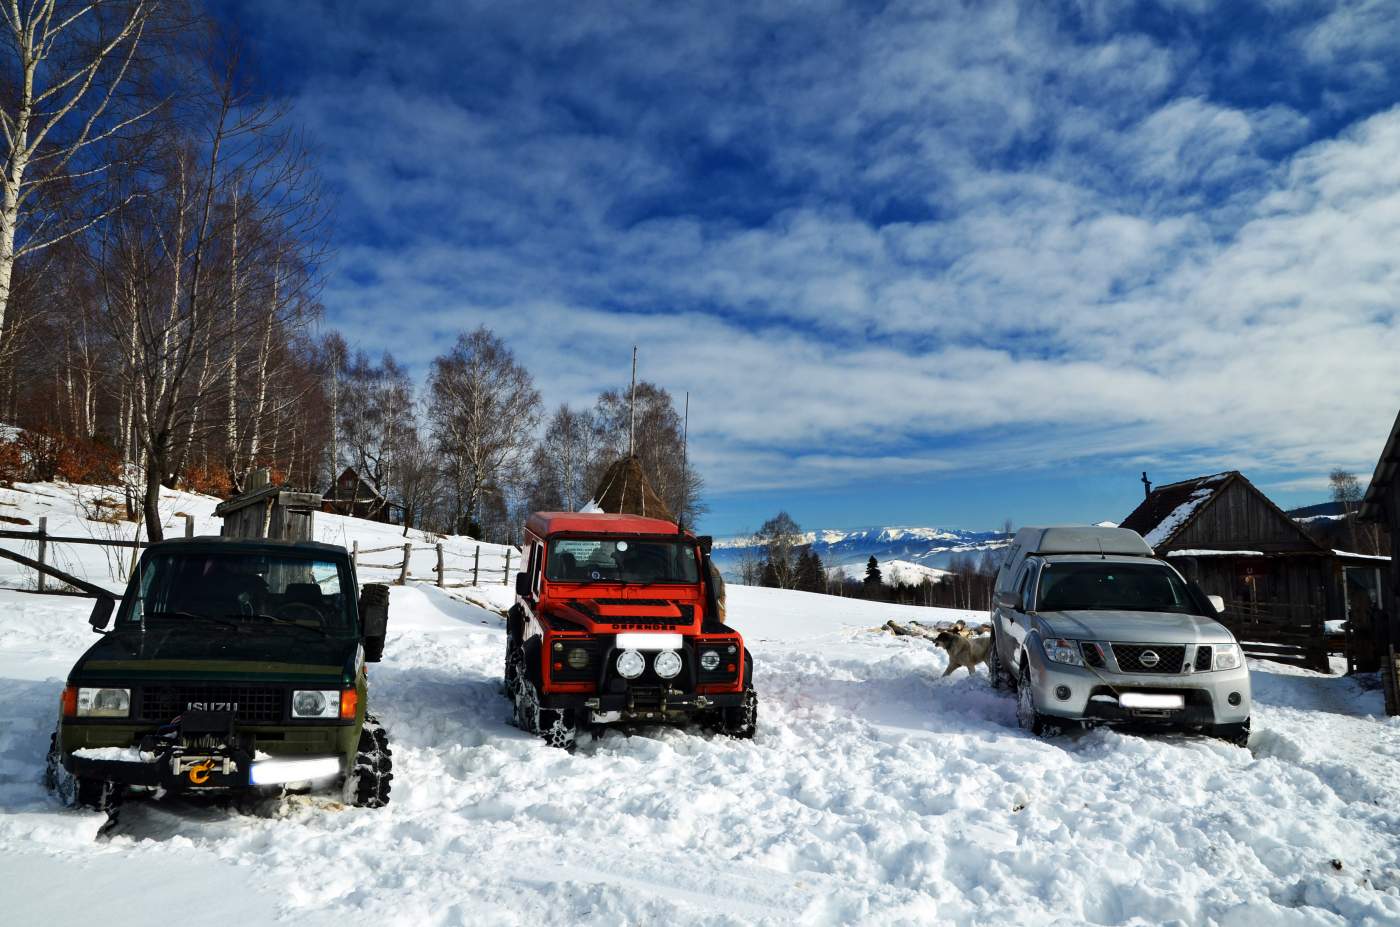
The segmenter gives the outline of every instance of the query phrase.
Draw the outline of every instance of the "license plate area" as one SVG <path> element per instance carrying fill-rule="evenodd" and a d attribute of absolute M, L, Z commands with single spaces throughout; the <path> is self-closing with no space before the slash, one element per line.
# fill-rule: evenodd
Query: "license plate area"
<path fill-rule="evenodd" d="M 1138 713 L 1151 716 L 1160 715 L 1170 712 L 1183 710 L 1185 706 L 1184 697 L 1178 693 L 1121 692 L 1119 696 L 1119 703 L 1122 708 Z"/>

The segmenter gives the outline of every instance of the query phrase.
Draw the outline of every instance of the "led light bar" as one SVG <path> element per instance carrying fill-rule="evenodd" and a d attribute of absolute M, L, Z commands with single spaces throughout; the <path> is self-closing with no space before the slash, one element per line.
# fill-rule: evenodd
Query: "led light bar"
<path fill-rule="evenodd" d="M 253 785 L 267 785 L 326 778 L 338 775 L 341 771 L 340 760 L 336 757 L 316 757 L 312 758 L 283 760 L 279 759 L 257 761 L 252 764 L 250 778 Z"/>
<path fill-rule="evenodd" d="M 680 633 L 646 632 L 621 633 L 616 636 L 616 647 L 621 650 L 631 649 L 640 651 L 679 650 L 683 644 L 683 637 Z"/>
<path fill-rule="evenodd" d="M 1119 694 L 1119 703 L 1121 707 L 1128 708 L 1153 709 L 1180 709 L 1184 707 L 1184 699 L 1182 695 L 1173 693 L 1158 693 L 1124 692 Z"/>

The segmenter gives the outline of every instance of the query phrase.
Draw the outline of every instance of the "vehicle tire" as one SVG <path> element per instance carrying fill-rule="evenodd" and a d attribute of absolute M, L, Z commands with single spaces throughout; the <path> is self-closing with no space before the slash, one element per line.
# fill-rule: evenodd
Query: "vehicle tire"
<path fill-rule="evenodd" d="M 740 705 L 720 708 L 711 715 L 710 726 L 719 733 L 738 739 L 752 739 L 756 733 L 758 710 L 758 698 L 753 682 L 753 663 L 751 655 L 745 649 L 744 660 L 744 669 L 745 687 L 742 694 L 743 699 Z"/>
<path fill-rule="evenodd" d="M 1212 731 L 1212 736 L 1238 747 L 1247 748 L 1250 735 L 1251 725 L 1249 718 L 1244 721 L 1237 723 L 1216 725 Z"/>
<path fill-rule="evenodd" d="M 347 777 L 345 787 L 347 803 L 357 807 L 380 808 L 389 803 L 392 778 L 392 753 L 386 731 L 372 715 L 366 715 L 358 743 L 354 768 Z"/>
<path fill-rule="evenodd" d="M 1038 711 L 1036 704 L 1028 666 L 1022 664 L 1017 689 L 1017 721 L 1020 728 L 1037 737 L 1055 734 L 1059 731 L 1058 725 L 1051 724 L 1048 718 Z"/>
<path fill-rule="evenodd" d="M 50 747 L 47 755 L 44 779 L 45 785 L 66 807 L 112 812 L 120 805 L 123 790 L 112 781 L 75 776 L 63 767 L 56 731 L 51 737 Z"/>
<path fill-rule="evenodd" d="M 521 620 L 516 609 L 512 608 L 507 617 L 507 628 L 503 674 L 503 693 L 509 698 L 513 698 L 516 679 L 516 671 L 515 652 L 520 646 L 520 629 Z"/>
<path fill-rule="evenodd" d="M 512 696 L 514 725 L 522 731 L 542 738 L 550 745 L 572 753 L 576 748 L 578 725 L 576 712 L 572 709 L 548 709 L 541 706 L 537 688 L 525 670 L 523 651 L 517 648 L 514 663 Z"/>
<path fill-rule="evenodd" d="M 379 583 L 370 583 L 362 587 L 359 603 L 359 609 L 362 615 L 368 606 L 381 606 L 388 609 L 390 592 L 387 585 Z M 382 658 L 385 645 L 385 638 L 380 636 L 364 637 L 365 658 L 367 662 L 379 662 Z"/>
<path fill-rule="evenodd" d="M 993 689 L 1000 690 L 1015 688 L 1015 680 L 1005 666 L 999 653 L 999 641 L 995 629 L 990 633 L 992 638 L 987 661 L 990 683 Z"/>

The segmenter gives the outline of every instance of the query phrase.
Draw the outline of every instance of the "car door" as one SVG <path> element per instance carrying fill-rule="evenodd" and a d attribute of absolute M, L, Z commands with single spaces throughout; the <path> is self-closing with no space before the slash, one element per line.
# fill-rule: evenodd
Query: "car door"
<path fill-rule="evenodd" d="M 1007 649 L 1009 653 L 1004 654 L 1007 666 L 1014 668 L 1018 666 L 1022 652 L 1030 626 L 1030 612 L 1033 608 L 1034 589 L 1037 570 L 1036 562 L 1028 558 L 1022 565 L 1015 578 L 1005 611 L 1006 619 Z"/>
<path fill-rule="evenodd" d="M 1020 601 L 1020 587 L 1029 563 L 1023 559 L 1020 564 L 1012 567 L 1005 576 L 999 578 L 998 586 L 995 592 L 992 622 L 1000 657 L 1007 666 L 1013 666 L 1019 651 L 1016 616 Z"/>

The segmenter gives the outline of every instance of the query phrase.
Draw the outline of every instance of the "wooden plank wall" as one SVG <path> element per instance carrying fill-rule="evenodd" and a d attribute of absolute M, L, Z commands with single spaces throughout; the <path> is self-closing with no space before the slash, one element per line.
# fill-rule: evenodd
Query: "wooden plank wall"
<path fill-rule="evenodd" d="M 1172 543 L 1172 549 L 1249 549 L 1267 552 L 1280 551 L 1309 551 L 1317 549 L 1293 522 L 1280 514 L 1265 500 L 1240 480 L 1235 480 L 1201 511 L 1194 520 Z"/>

